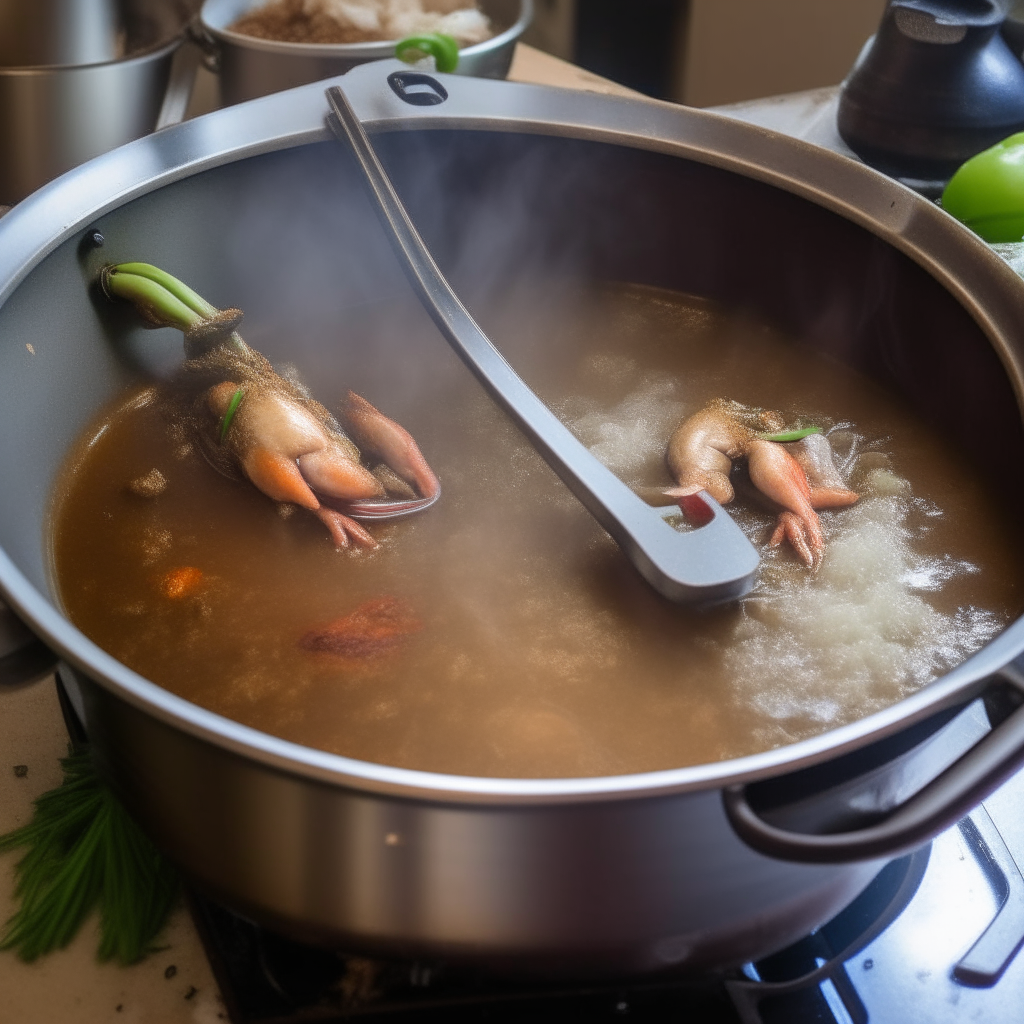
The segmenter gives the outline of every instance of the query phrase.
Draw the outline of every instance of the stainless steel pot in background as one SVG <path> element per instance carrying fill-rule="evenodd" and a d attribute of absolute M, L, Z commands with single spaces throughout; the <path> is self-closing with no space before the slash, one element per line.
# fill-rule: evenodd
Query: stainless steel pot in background
<path fill-rule="evenodd" d="M 0 0 L 0 67 L 77 65 L 108 62 L 123 57 L 127 31 L 122 9 L 115 0 L 35 0 L 30 4 L 15 0 Z"/>
<path fill-rule="evenodd" d="M 198 59 L 196 53 L 180 50 L 187 24 L 197 5 L 188 0 L 120 0 L 112 4 L 58 2 L 26 4 L 9 0 L 0 8 L 0 30 L 5 32 L 0 61 L 0 204 L 13 204 L 46 182 L 86 160 L 182 118 L 187 104 Z M 73 6 L 74 24 L 82 30 L 71 34 L 58 32 Z M 77 63 L 53 63 L 71 59 Z"/>
<path fill-rule="evenodd" d="M 719 966 L 765 955 L 828 919 L 864 887 L 883 863 L 943 830 L 1024 762 L 1024 618 L 964 663 L 897 705 L 801 743 L 730 761 L 630 776 L 528 780 L 440 775 L 354 760 L 280 740 L 205 710 L 144 679 L 102 651 L 65 618 L 50 574 L 47 513 L 66 453 L 100 408 L 139 379 L 139 363 L 180 360 L 180 339 L 125 326 L 95 296 L 96 273 L 107 262 L 145 258 L 183 276 L 211 301 L 238 303 L 256 320 L 283 317 L 289 326 L 260 340 L 269 359 L 315 362 L 317 392 L 334 393 L 354 372 L 384 391 L 400 361 L 417 380 L 416 402 L 443 409 L 443 391 L 421 361 L 465 372 L 438 337 L 436 350 L 386 329 L 409 292 L 363 193 L 349 154 L 331 139 L 322 85 L 313 85 L 210 114 L 109 153 L 46 187 L 0 220 L 0 475 L 19 486 L 0 488 L 0 590 L 20 617 L 69 664 L 65 674 L 100 765 L 144 826 L 197 883 L 234 908 L 303 938 L 410 955 L 454 954 L 537 968 L 631 971 Z M 570 281 L 628 281 L 681 291 L 754 312 L 895 391 L 954 444 L 960 423 L 985 440 L 970 455 L 1012 510 L 1024 497 L 1024 431 L 1024 285 L 988 248 L 935 206 L 863 166 L 789 138 L 697 110 L 522 85 L 440 76 L 448 99 L 431 107 L 407 106 L 388 78 L 404 66 L 392 62 L 358 67 L 339 81 L 367 126 L 411 212 L 445 270 L 457 263 L 464 294 L 528 270 Z M 299 348 L 302 322 L 318 303 L 332 325 L 371 305 L 383 319 L 376 348 L 332 330 L 329 350 Z"/>
<path fill-rule="evenodd" d="M 197 34 L 204 38 L 209 55 L 209 68 L 217 72 L 220 82 L 221 105 L 228 105 L 339 75 L 362 63 L 394 57 L 394 42 L 319 45 L 283 42 L 255 38 L 231 31 L 229 26 L 250 9 L 264 4 L 267 0 L 206 0 L 201 9 Z M 490 39 L 461 50 L 457 74 L 476 77 L 503 78 L 508 74 L 516 42 L 526 29 L 533 16 L 533 0 L 479 0 L 478 6 L 492 21 L 498 33 Z"/>

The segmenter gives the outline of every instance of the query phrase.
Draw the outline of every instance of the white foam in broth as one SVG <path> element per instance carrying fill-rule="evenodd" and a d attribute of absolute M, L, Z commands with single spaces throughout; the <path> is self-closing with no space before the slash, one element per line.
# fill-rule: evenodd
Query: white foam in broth
<path fill-rule="evenodd" d="M 943 563 L 917 549 L 907 524 L 913 505 L 905 498 L 868 496 L 853 508 L 836 511 L 829 519 L 827 556 L 818 573 L 799 576 L 767 565 L 755 593 L 744 602 L 744 614 L 723 654 L 735 693 L 773 719 L 814 720 L 824 724 L 850 719 L 884 707 L 962 661 L 996 633 L 1003 623 L 997 614 L 970 605 L 950 614 L 935 610 L 927 596 L 942 577 L 946 582 L 978 570 L 969 561 L 953 559 Z"/>

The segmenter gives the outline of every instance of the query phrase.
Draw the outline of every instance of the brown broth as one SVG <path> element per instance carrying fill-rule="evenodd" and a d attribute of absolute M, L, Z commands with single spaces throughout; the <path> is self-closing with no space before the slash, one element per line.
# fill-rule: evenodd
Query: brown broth
<path fill-rule="evenodd" d="M 250 485 L 220 477 L 161 415 L 145 390 L 104 414 L 69 462 L 55 506 L 52 545 L 58 591 L 72 621 L 104 649 L 138 672 L 190 701 L 285 739 L 360 759 L 432 771 L 509 777 L 588 776 L 665 769 L 744 755 L 807 737 L 897 702 L 980 647 L 1021 611 L 1021 551 L 996 503 L 967 465 L 893 398 L 854 372 L 819 358 L 762 325 L 733 317 L 690 297 L 631 286 L 609 287 L 551 304 L 514 302 L 515 312 L 493 310 L 489 326 L 525 375 L 572 429 L 632 487 L 657 488 L 671 484 L 663 459 L 668 435 L 682 417 L 717 395 L 805 416 L 832 429 L 838 454 L 867 453 L 847 460 L 851 485 L 865 494 L 857 506 L 820 514 L 829 546 L 820 572 L 809 574 L 788 551 L 764 549 L 758 586 L 741 604 L 704 613 L 671 605 L 655 595 L 468 374 L 455 367 L 443 407 L 403 415 L 382 392 L 365 396 L 411 426 L 443 484 L 442 500 L 424 515 L 372 529 L 381 544 L 374 552 L 335 552 L 321 523 L 298 509 L 287 515 Z M 406 601 L 423 628 L 383 652 L 351 657 L 302 649 L 301 636 L 382 596 Z M 189 597 L 171 600 L 160 591 L 165 573 L 187 565 L 202 570 L 203 584 Z M 774 517 L 739 499 L 732 511 L 757 544 L 764 545 Z M 157 467 L 168 483 L 156 498 L 138 497 L 125 486 Z"/>

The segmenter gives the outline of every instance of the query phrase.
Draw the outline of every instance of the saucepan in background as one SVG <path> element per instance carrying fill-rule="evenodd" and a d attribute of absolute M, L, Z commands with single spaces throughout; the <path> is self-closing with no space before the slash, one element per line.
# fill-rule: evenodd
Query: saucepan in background
<path fill-rule="evenodd" d="M 199 3 L 195 0 L 7 0 L 0 0 L 0 163 L 0 204 L 14 204 L 52 178 L 85 161 L 182 118 L 188 101 L 199 57 L 194 48 L 182 48 L 188 24 Z"/>
<path fill-rule="evenodd" d="M 284 42 L 256 38 L 231 31 L 229 27 L 244 13 L 263 4 L 266 0 L 205 0 L 197 24 L 196 36 L 207 51 L 207 66 L 219 76 L 221 104 L 229 105 L 341 74 L 362 63 L 393 57 L 394 42 L 373 42 L 353 44 L 315 44 Z M 533 15 L 533 0 L 479 0 L 477 5 L 490 18 L 496 34 L 492 38 L 461 50 L 457 74 L 488 78 L 505 78 L 510 67 L 516 42 L 529 25 Z"/>

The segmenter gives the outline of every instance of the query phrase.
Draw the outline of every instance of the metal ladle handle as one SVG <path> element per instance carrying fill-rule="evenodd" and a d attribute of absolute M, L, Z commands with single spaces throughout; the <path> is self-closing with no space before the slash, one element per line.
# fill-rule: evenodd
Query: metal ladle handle
<path fill-rule="evenodd" d="M 673 528 L 658 510 L 646 504 L 593 456 L 547 408 L 499 353 L 447 282 L 405 210 L 362 125 L 341 88 L 334 85 L 325 92 L 336 117 L 329 119 L 335 132 L 350 143 L 370 189 L 375 206 L 395 250 L 423 304 L 445 338 L 579 500 L 625 552 L 642 576 L 661 594 L 673 601 L 707 604 L 739 598 L 750 589 L 760 557 L 734 521 L 706 493 L 701 495 L 714 515 L 704 527 L 683 533 Z M 440 101 L 448 95 L 440 83 L 432 82 Z"/>

